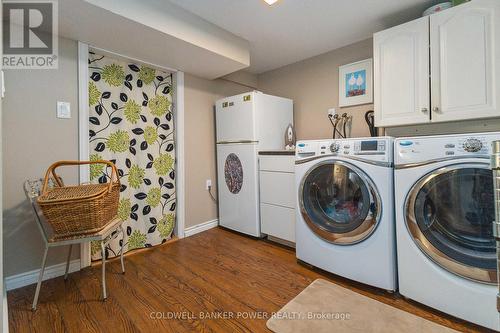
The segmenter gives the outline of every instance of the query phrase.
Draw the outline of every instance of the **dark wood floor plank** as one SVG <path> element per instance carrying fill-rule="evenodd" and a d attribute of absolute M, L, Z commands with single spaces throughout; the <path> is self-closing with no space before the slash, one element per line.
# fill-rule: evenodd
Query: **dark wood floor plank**
<path fill-rule="evenodd" d="M 33 312 L 31 309 L 32 300 L 34 295 L 34 286 L 31 288 L 28 287 L 19 289 L 19 291 L 13 299 L 8 298 L 9 322 L 9 332 L 38 332 L 43 333 L 47 332 L 46 328 L 49 327 L 53 330 L 60 332 L 64 330 L 64 325 L 60 314 L 54 302 L 49 301 L 38 307 L 37 311 Z"/>
<path fill-rule="evenodd" d="M 193 248 L 191 261 L 195 270 L 200 274 L 204 274 L 208 282 L 214 284 L 223 284 L 224 288 L 231 290 L 234 297 L 240 299 L 247 299 L 251 297 L 252 308 L 256 311 L 263 311 L 271 304 L 277 305 L 276 299 L 260 293 L 256 290 L 254 282 L 246 277 L 242 271 L 220 259 L 215 253 L 213 257 L 208 259 L 201 256 L 201 252 Z"/>
<path fill-rule="evenodd" d="M 228 282 L 236 288 L 241 285 L 240 293 L 247 293 L 258 294 L 263 306 L 265 306 L 269 303 L 275 304 L 278 309 L 289 301 L 291 295 L 296 296 L 303 288 L 298 288 L 292 291 L 289 287 L 290 283 L 297 286 L 289 271 L 283 274 L 283 272 L 261 265 L 250 255 L 241 252 L 237 249 L 233 249 L 232 253 L 228 252 L 225 254 L 216 254 L 209 258 L 202 256 L 206 253 L 213 253 L 210 246 L 198 244 L 198 246 L 192 251 L 195 256 L 192 260 L 200 267 L 209 272 L 213 272 L 213 283 L 216 283 L 218 276 L 222 277 L 227 285 Z M 255 310 L 263 310 L 262 306 L 261 308 Z"/>
<path fill-rule="evenodd" d="M 110 273 L 107 277 L 108 288 L 109 292 L 109 297 L 114 299 L 124 310 L 127 315 L 141 331 L 168 332 L 182 331 L 186 328 L 180 323 L 175 321 L 155 320 L 150 319 L 151 313 L 158 311 L 162 304 L 156 300 L 155 296 L 144 292 L 144 287 L 137 284 L 141 281 L 133 279 L 133 274 L 131 271 L 135 265 L 135 261 L 127 260 L 126 262 L 127 276 L 126 280 L 118 265 L 110 265 Z"/>
<path fill-rule="evenodd" d="M 31 311 L 31 304 L 35 291 L 35 285 L 20 289 L 26 289 L 20 312 L 25 312 L 29 317 L 29 321 L 25 322 L 32 326 L 32 331 L 38 331 L 39 326 L 37 322 L 41 320 L 46 321 L 50 325 L 54 327 L 54 331 L 79 332 L 83 329 L 88 332 L 100 332 L 99 325 L 91 311 L 91 307 L 86 303 L 75 284 L 70 278 L 67 282 L 61 277 L 43 282 L 39 298 L 38 309 L 34 312 Z M 53 314 L 47 317 L 45 310 L 54 308 Z M 40 332 L 47 332 L 42 326 Z M 9 315 L 11 312 L 11 308 L 9 304 Z"/>
<path fill-rule="evenodd" d="M 126 274 L 122 276 L 118 259 L 110 261 L 107 266 L 108 300 L 104 303 L 100 301 L 100 265 L 71 274 L 69 280 L 65 282 L 60 277 L 43 283 L 39 309 L 35 314 L 29 310 L 34 291 L 34 285 L 8 292 L 10 332 L 100 332 L 104 331 L 153 332 L 269 332 L 265 325 L 266 319 L 236 318 L 236 314 L 271 313 L 278 310 L 317 278 L 322 278 L 379 301 L 463 332 L 487 332 L 488 330 L 462 321 L 385 291 L 358 283 L 297 263 L 294 251 L 272 243 L 243 236 L 221 228 L 215 228 L 191 237 L 126 256 Z M 151 319 L 151 313 L 190 313 L 193 317 L 182 319 Z M 201 319 L 199 314 L 223 314 L 232 313 L 233 318 L 219 319 Z"/>
<path fill-rule="evenodd" d="M 207 305 L 206 309 L 199 309 L 202 311 L 212 313 L 234 313 L 239 314 L 254 312 L 255 310 L 246 304 L 233 297 L 234 296 L 226 291 L 223 286 L 211 283 L 204 278 L 205 274 L 197 274 L 191 269 L 190 265 L 185 265 L 185 263 L 174 256 L 163 256 L 160 254 L 156 256 L 152 255 L 149 259 L 154 263 L 159 264 L 166 264 L 168 268 L 168 274 L 174 276 L 180 280 L 185 280 L 189 288 L 189 292 L 205 300 Z M 227 320 L 233 325 L 231 331 L 248 331 L 252 332 L 263 326 L 251 321 L 243 322 L 239 322 L 235 319 L 231 318 Z"/>
<path fill-rule="evenodd" d="M 175 299 L 187 309 L 189 309 L 190 314 L 194 317 L 200 318 L 206 313 L 215 315 L 219 314 L 223 315 L 216 306 L 212 303 L 213 299 L 200 290 L 191 287 L 192 280 L 189 279 L 189 272 L 185 271 L 185 275 L 178 275 L 172 274 L 168 266 L 163 268 L 166 262 L 162 260 L 162 262 L 155 268 L 145 267 L 150 277 L 158 281 L 158 287 L 167 295 Z M 203 320 L 211 330 L 215 332 L 241 332 L 245 331 L 245 327 L 241 327 L 239 324 L 229 320 L 211 319 Z M 176 270 L 173 266 L 172 270 Z"/>
<path fill-rule="evenodd" d="M 89 332 L 100 332 L 100 324 L 94 315 L 90 304 L 85 299 L 80 292 L 77 286 L 80 281 L 79 277 L 88 273 L 81 271 L 69 275 L 68 280 L 64 281 L 64 279 L 59 277 L 50 281 L 50 283 L 54 283 L 54 286 L 46 285 L 42 284 L 42 292 L 53 290 L 53 294 L 51 297 L 57 306 L 62 318 L 66 332 L 72 332 L 76 333 L 84 331 Z M 44 298 L 41 296 L 41 303 L 38 307 L 43 307 Z"/>
<path fill-rule="evenodd" d="M 132 287 L 137 289 L 137 291 L 144 295 L 153 306 L 154 312 L 182 314 L 190 312 L 190 309 L 186 307 L 180 302 L 169 294 L 165 292 L 163 285 L 167 288 L 175 286 L 169 285 L 167 281 L 158 280 L 146 267 L 149 261 L 140 256 L 131 256 L 129 261 L 126 265 L 126 274 L 123 275 L 123 279 Z M 175 331 L 214 332 L 211 328 L 206 325 L 208 324 L 195 318 L 188 317 L 184 320 L 172 321 L 183 326 Z M 153 269 L 157 269 L 155 266 Z M 149 315 L 149 313 L 144 315 Z"/>
<path fill-rule="evenodd" d="M 75 283 L 86 303 L 90 305 L 93 318 L 99 322 L 101 328 L 108 332 L 117 332 L 129 333 L 141 332 L 129 318 L 126 313 L 126 308 L 124 309 L 119 305 L 114 297 L 108 297 L 106 301 L 102 301 L 101 267 L 93 267 L 89 270 L 88 275 L 84 280 L 79 276 L 75 277 Z M 108 264 L 107 281 L 113 275 Z M 112 291 L 108 287 L 108 294 Z M 112 321 L 108 320 L 113 317 Z M 116 261 L 114 264 L 117 265 Z"/>

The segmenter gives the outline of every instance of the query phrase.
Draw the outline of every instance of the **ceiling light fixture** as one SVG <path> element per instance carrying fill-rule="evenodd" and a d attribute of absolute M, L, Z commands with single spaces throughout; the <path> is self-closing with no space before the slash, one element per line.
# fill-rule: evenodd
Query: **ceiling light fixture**
<path fill-rule="evenodd" d="M 267 4 L 271 6 L 271 5 L 275 4 L 278 0 L 264 0 Z"/>

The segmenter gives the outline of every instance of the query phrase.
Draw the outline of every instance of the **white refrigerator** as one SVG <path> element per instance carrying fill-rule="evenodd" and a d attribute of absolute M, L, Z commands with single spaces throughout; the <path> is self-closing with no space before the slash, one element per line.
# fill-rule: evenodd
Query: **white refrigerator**
<path fill-rule="evenodd" d="M 261 238 L 260 222 L 258 164 L 258 152 L 262 150 L 280 150 L 284 149 L 285 132 L 288 125 L 293 123 L 293 101 L 289 99 L 268 95 L 255 91 L 221 99 L 216 102 L 216 132 L 217 154 L 218 192 L 219 216 L 219 225 L 242 233 Z"/>

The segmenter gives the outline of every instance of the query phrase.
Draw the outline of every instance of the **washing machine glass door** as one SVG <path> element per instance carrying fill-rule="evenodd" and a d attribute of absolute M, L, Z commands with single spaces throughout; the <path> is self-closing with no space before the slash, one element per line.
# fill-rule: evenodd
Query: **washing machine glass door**
<path fill-rule="evenodd" d="M 406 201 L 406 222 L 408 230 L 419 247 L 425 254 L 439 265 L 451 272 L 466 278 L 481 282 L 496 284 L 496 254 L 495 243 L 492 231 L 492 222 L 495 218 L 494 204 L 493 177 L 488 164 L 474 163 L 451 165 L 434 171 L 421 178 L 413 187 Z"/>
<path fill-rule="evenodd" d="M 299 188 L 299 203 L 302 216 L 311 230 L 320 237 L 330 242 L 341 245 L 345 245 L 357 243 L 367 238 L 375 229 L 379 221 L 381 213 L 380 197 L 371 179 L 360 169 L 352 164 L 341 161 L 327 161 L 318 164 L 306 173 Z"/>

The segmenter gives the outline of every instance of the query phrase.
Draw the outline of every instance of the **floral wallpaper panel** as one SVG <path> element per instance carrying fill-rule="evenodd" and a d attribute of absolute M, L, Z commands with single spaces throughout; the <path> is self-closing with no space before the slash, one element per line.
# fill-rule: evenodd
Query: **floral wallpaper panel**
<path fill-rule="evenodd" d="M 124 222 L 123 226 L 126 231 L 125 244 L 125 251 L 157 245 L 171 238 L 175 223 L 176 205 L 175 170 L 175 142 L 173 113 L 173 86 L 171 74 L 141 65 L 117 60 L 91 52 L 89 52 L 89 126 L 90 160 L 104 159 L 113 161 L 117 166 L 121 184 L 121 191 L 118 215 Z M 102 182 L 109 181 L 110 173 L 104 165 L 92 165 L 90 169 L 91 182 Z M 120 255 L 121 235 L 117 236 L 106 246 L 106 257 L 112 257 Z M 92 243 L 92 260 L 100 259 L 100 243 Z"/>

